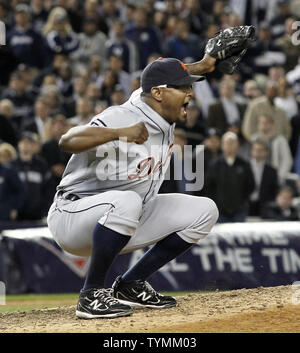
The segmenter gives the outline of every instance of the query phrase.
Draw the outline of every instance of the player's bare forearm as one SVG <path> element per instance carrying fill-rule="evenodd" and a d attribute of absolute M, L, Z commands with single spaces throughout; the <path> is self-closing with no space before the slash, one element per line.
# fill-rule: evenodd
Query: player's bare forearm
<path fill-rule="evenodd" d="M 187 67 L 190 74 L 193 75 L 199 75 L 211 72 L 215 70 L 216 59 L 206 54 L 205 54 L 202 60 L 199 61 L 194 63 L 188 64 L 186 64 L 186 68 Z"/>
<path fill-rule="evenodd" d="M 116 140 L 120 138 L 126 138 L 128 142 L 133 142 L 139 144 L 143 144 L 148 138 L 148 132 L 143 122 L 140 122 L 133 125 L 127 127 L 121 128 L 112 128 L 92 126 L 83 126 L 75 127 L 69 130 L 66 134 L 62 136 L 59 142 L 59 147 L 64 151 L 72 153 L 78 153 L 83 152 L 108 142 Z"/>
<path fill-rule="evenodd" d="M 92 126 L 78 126 L 70 129 L 66 134 L 62 136 L 59 142 L 59 146 L 63 151 L 73 153 L 79 153 L 93 148 L 99 145 L 115 140 L 119 138 L 117 129 L 104 128 L 100 127 Z"/>

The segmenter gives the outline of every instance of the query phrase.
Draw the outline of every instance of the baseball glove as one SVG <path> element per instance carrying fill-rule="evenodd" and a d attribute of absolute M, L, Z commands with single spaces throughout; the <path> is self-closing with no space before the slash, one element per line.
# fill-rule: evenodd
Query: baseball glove
<path fill-rule="evenodd" d="M 240 61 L 245 54 L 247 50 L 250 46 L 255 40 L 255 26 L 237 26 L 235 27 L 230 27 L 226 29 L 219 32 L 215 37 L 210 39 L 207 43 L 205 49 L 205 53 L 214 58 L 217 59 L 216 67 L 222 72 L 231 74 L 237 66 Z"/>
<path fill-rule="evenodd" d="M 247 50 L 248 49 L 244 49 L 237 55 L 232 56 L 227 59 L 223 60 L 217 60 L 216 67 L 219 71 L 225 74 L 233 74 L 239 63 L 242 59 L 242 58 L 245 54 Z"/>

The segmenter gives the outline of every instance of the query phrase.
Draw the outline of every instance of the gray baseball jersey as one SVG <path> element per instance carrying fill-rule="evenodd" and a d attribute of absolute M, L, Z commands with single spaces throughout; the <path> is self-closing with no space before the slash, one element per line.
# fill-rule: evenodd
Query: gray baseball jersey
<path fill-rule="evenodd" d="M 149 133 L 149 139 L 142 145 L 117 141 L 110 142 L 88 151 L 73 155 L 69 161 L 58 189 L 68 193 L 76 194 L 80 197 L 91 196 L 109 190 L 132 190 L 139 194 L 144 203 L 156 195 L 160 187 L 169 163 L 170 152 L 173 141 L 173 133 L 175 124 L 170 124 L 165 120 L 149 106 L 142 101 L 140 95 L 141 89 L 135 91 L 127 102 L 120 106 L 112 106 L 93 118 L 89 125 L 112 128 L 119 128 L 133 125 L 141 121 L 145 123 Z"/>

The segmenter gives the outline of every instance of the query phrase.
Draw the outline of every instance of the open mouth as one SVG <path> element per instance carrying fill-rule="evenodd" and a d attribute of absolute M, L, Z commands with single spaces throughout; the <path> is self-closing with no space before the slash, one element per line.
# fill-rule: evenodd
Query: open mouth
<path fill-rule="evenodd" d="M 181 111 L 182 113 L 186 118 L 187 112 L 188 102 L 184 103 L 181 107 Z"/>

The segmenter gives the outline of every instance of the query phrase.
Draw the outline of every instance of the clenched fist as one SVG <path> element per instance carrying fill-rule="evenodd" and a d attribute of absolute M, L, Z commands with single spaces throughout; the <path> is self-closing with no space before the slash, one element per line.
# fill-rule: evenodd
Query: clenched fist
<path fill-rule="evenodd" d="M 128 127 L 119 129 L 119 137 L 122 138 L 127 138 L 127 142 L 133 142 L 137 144 L 142 144 L 148 139 L 149 135 L 148 131 L 144 123 L 140 122 L 136 124 Z"/>

